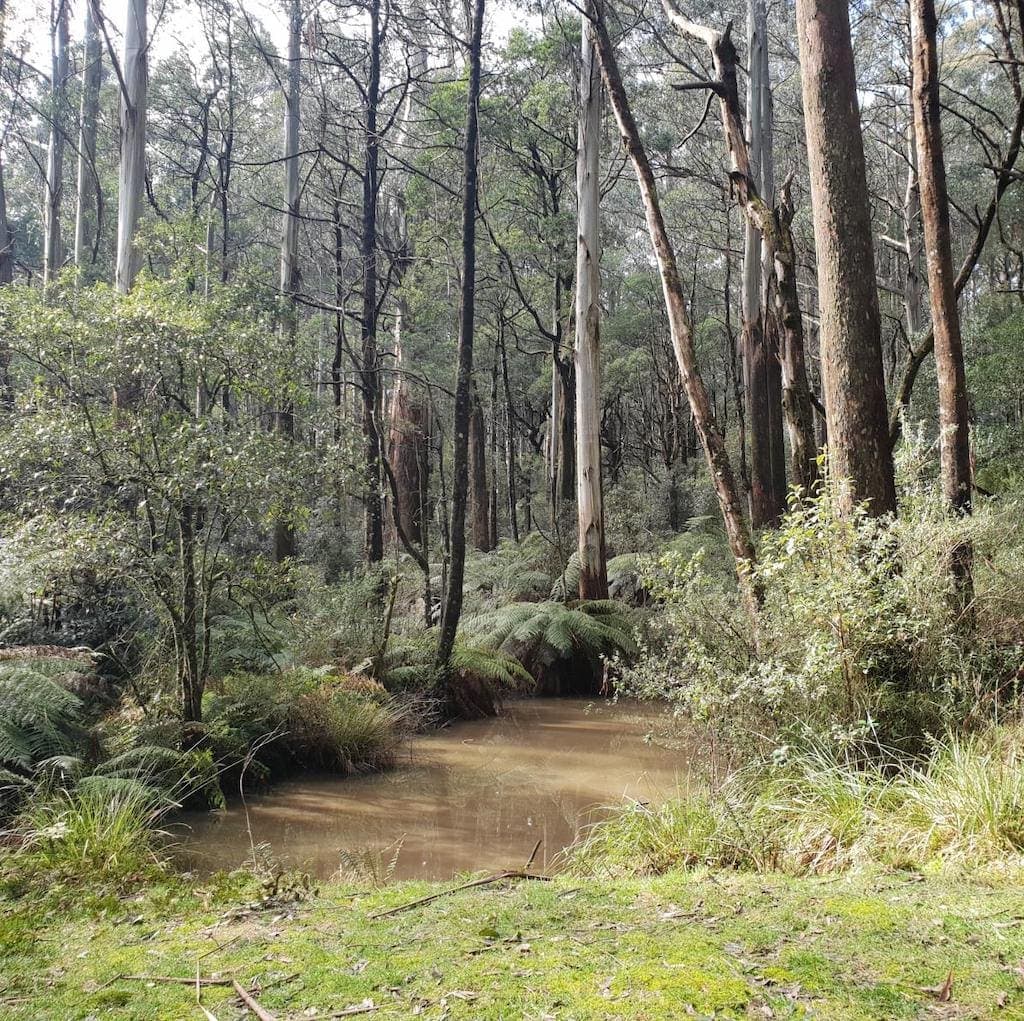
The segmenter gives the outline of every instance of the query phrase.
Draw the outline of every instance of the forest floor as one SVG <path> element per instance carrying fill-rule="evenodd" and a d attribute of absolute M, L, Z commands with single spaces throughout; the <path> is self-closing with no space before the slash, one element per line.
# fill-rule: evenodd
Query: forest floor
<path fill-rule="evenodd" d="M 736 1017 L 802 1017 L 855 1019 L 1024 1017 L 1024 887 L 1010 883 L 895 875 L 795 879 L 774 875 L 676 873 L 654 878 L 510 881 L 464 890 L 384 916 L 381 912 L 451 888 L 451 884 L 401 883 L 368 893 L 329 883 L 292 904 L 279 899 L 247 903 L 236 879 L 193 889 L 177 879 L 160 881 L 132 898 L 96 897 L 66 889 L 0 903 L 0 1018 L 13 1019 L 198 1019 L 232 1021 L 244 1015 L 232 978 L 251 994 L 267 1018 L 300 1019 L 354 1016 L 513 1019 Z M 205 980 L 197 1000 L 196 974 Z"/>

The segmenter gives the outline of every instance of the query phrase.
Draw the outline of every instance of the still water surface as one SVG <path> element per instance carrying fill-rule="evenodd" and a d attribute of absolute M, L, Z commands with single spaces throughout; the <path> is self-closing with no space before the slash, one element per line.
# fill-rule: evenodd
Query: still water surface
<path fill-rule="evenodd" d="M 602 808 L 629 799 L 657 802 L 685 784 L 696 753 L 693 747 L 668 737 L 672 729 L 662 709 L 649 705 L 541 699 L 511 704 L 498 719 L 460 722 L 412 741 L 403 751 L 394 771 L 355 778 L 307 777 L 275 785 L 271 792 L 248 802 L 253 840 L 267 843 L 282 862 L 326 879 L 344 859 L 387 863 L 398 849 L 394 878 L 446 879 L 459 871 L 523 866 L 538 839 L 542 842 L 535 866 L 548 868 L 559 853 Z M 236 804 L 226 811 L 193 816 L 181 834 L 184 862 L 202 871 L 239 866 L 249 855 L 250 843 L 243 809 Z"/>

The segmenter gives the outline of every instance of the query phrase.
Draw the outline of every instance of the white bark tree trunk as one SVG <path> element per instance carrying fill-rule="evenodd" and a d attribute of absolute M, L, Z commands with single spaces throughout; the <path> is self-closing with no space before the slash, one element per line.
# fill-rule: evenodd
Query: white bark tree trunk
<path fill-rule="evenodd" d="M 77 170 L 74 263 L 79 270 L 90 260 L 90 236 L 98 231 L 100 191 L 96 168 L 97 132 L 100 90 L 103 72 L 101 39 L 92 0 L 86 3 L 84 66 L 81 104 Z"/>
<path fill-rule="evenodd" d="M 66 89 L 69 72 L 69 23 L 68 0 L 51 0 L 51 75 L 49 101 L 50 125 L 45 186 L 43 273 L 44 284 L 50 282 L 60 270 L 64 257 L 61 228 L 61 212 L 63 193 L 64 159 L 67 125 L 66 110 L 67 106 Z"/>
<path fill-rule="evenodd" d="M 600 427 L 601 372 L 600 361 L 600 114 L 601 78 L 589 21 L 584 14 L 582 28 L 580 100 L 577 158 L 577 216 L 576 309 L 575 320 L 578 549 L 580 564 L 579 594 L 581 599 L 604 599 L 608 597 L 608 587 L 604 528 Z"/>
<path fill-rule="evenodd" d="M 300 186 L 299 181 L 299 145 L 301 78 L 301 49 L 302 15 L 301 0 L 291 0 L 290 9 L 287 84 L 285 104 L 283 152 L 285 173 L 280 264 L 280 292 L 282 299 L 281 333 L 288 344 L 295 345 L 297 323 L 294 297 L 298 284 L 298 249 Z M 281 518 L 274 525 L 274 553 L 276 561 L 281 562 L 295 555 L 294 530 L 289 520 Z M 294 410 L 290 398 L 286 394 L 275 420 L 277 432 L 288 437 L 294 436 Z"/>
<path fill-rule="evenodd" d="M 121 102 L 121 151 L 119 176 L 117 254 L 114 285 L 122 294 L 131 291 L 141 260 L 135 241 L 144 193 L 148 74 L 148 0 L 128 0 L 123 59 L 121 71 L 123 80 Z"/>

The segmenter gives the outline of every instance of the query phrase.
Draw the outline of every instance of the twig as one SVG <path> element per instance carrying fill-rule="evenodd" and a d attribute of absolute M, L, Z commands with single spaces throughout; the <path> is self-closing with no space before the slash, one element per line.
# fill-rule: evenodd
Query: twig
<path fill-rule="evenodd" d="M 143 975 L 121 975 L 118 980 L 150 982 L 160 984 L 178 984 L 206 986 L 231 986 L 234 980 L 227 978 L 221 979 L 189 977 L 159 976 Z"/>
<path fill-rule="evenodd" d="M 535 860 L 537 854 L 542 844 L 542 840 L 538 839 L 524 867 L 524 871 L 529 871 Z"/>
<path fill-rule="evenodd" d="M 385 917 L 397 914 L 409 909 L 427 904 L 442 898 L 468 889 L 481 887 L 508 879 L 550 881 L 551 877 L 544 875 L 530 873 L 523 871 L 510 870 L 499 873 L 477 880 L 409 902 L 387 910 L 371 913 L 368 918 L 373 919 Z"/>
<path fill-rule="evenodd" d="M 237 980 L 232 980 L 232 984 L 238 996 L 260 1021 L 276 1021 L 275 1015 L 265 1010 L 244 988 Z"/>

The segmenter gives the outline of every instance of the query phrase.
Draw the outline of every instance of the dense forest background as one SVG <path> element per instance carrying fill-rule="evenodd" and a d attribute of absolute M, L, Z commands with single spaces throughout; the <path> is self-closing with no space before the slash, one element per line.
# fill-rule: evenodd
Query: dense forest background
<path fill-rule="evenodd" d="M 1024 110 L 1022 9 L 1007 0 L 940 4 L 869 0 L 829 12 L 812 3 L 439 4 L 433 0 L 251 4 L 229 0 L 164 2 L 3 4 L 0 190 L 1 498 L 0 582 L 6 667 L 0 761 L 14 786 L 35 782 L 40 764 L 74 751 L 79 771 L 149 746 L 180 749 L 220 770 L 264 732 L 291 734 L 290 764 L 376 762 L 340 737 L 360 713 L 391 729 L 396 697 L 418 699 L 415 717 L 489 713 L 507 690 L 656 695 L 740 743 L 777 746 L 801 734 L 882 735 L 909 750 L 952 721 L 976 722 L 1013 701 L 1020 668 L 1024 232 L 1018 164 Z"/>

